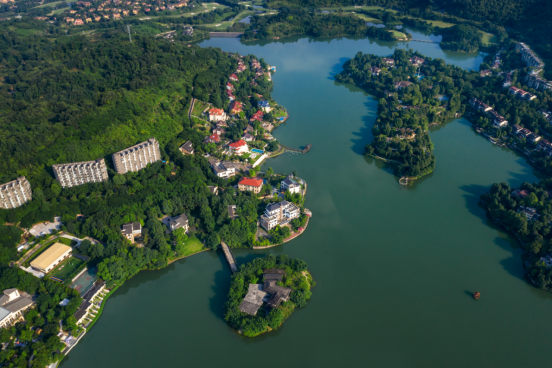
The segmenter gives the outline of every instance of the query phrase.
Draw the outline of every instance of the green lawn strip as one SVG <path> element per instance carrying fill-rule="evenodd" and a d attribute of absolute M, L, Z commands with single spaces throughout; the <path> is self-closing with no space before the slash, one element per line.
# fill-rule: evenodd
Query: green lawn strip
<path fill-rule="evenodd" d="M 77 244 L 77 242 L 75 240 L 63 237 L 59 237 L 61 238 L 55 239 L 60 243 L 69 246 L 73 247 L 73 246 Z"/>
<path fill-rule="evenodd" d="M 96 322 L 97 322 L 101 315 L 104 307 L 108 298 L 118 289 L 119 285 L 118 285 L 114 288 L 104 297 L 98 312 L 92 321 L 86 329 L 87 331 L 88 332 Z"/>
<path fill-rule="evenodd" d="M 81 267 L 84 261 L 78 258 L 74 257 L 69 257 L 61 263 L 56 269 L 56 271 L 50 276 L 60 279 L 64 281 L 76 271 Z"/>
<path fill-rule="evenodd" d="M 482 41 L 480 41 L 484 44 L 492 43 L 496 43 L 497 42 L 497 38 L 496 35 L 482 31 L 480 31 L 482 35 Z"/>
<path fill-rule="evenodd" d="M 399 32 L 395 30 L 390 30 L 390 31 L 393 35 L 395 37 L 398 39 L 402 39 L 406 38 L 406 35 L 403 33 Z"/>
<path fill-rule="evenodd" d="M 185 242 L 183 256 L 185 257 L 199 252 L 203 250 L 204 250 L 204 246 L 201 242 L 200 240 L 195 237 L 191 237 L 193 238 L 190 238 Z"/>

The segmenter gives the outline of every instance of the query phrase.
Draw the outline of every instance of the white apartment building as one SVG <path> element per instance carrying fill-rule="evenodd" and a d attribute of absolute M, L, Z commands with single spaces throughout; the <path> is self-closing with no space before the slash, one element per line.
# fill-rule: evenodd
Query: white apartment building
<path fill-rule="evenodd" d="M 116 171 L 120 174 L 124 174 L 130 171 L 135 172 L 144 168 L 149 164 L 161 160 L 161 156 L 158 141 L 154 138 L 150 138 L 149 140 L 113 154 L 112 156 Z"/>
<path fill-rule="evenodd" d="M 30 184 L 27 179 L 23 176 L 24 177 L 18 177 L 17 179 L 4 184 L 0 185 L 0 208 L 10 209 L 22 206 L 25 203 L 32 200 L 32 193 Z"/>
<path fill-rule="evenodd" d="M 99 160 L 91 161 L 62 164 L 53 165 L 52 167 L 56 178 L 64 188 L 82 185 L 88 183 L 93 183 L 107 181 L 108 179 L 108 175 L 104 159 L 97 159 Z"/>
<path fill-rule="evenodd" d="M 274 228 L 278 225 L 282 225 L 286 224 L 290 221 L 300 216 L 300 210 L 298 206 L 293 203 L 288 202 L 284 200 L 284 201 L 276 203 L 272 203 L 267 206 L 264 213 L 260 218 L 260 225 L 268 231 Z"/>

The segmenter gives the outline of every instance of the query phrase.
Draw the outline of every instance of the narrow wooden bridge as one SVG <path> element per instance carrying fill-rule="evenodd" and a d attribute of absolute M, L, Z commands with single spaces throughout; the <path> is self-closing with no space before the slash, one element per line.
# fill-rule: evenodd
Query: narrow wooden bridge
<path fill-rule="evenodd" d="M 229 264 L 232 273 L 234 273 L 238 270 L 236 261 L 229 247 L 225 242 L 221 241 L 221 245 L 226 258 Z"/>
<path fill-rule="evenodd" d="M 313 144 L 309 144 L 303 149 L 299 149 L 287 147 L 282 145 L 283 148 L 287 151 L 298 152 L 302 154 L 304 154 L 308 152 L 311 149 L 312 145 Z"/>
<path fill-rule="evenodd" d="M 411 39 L 410 41 L 420 42 L 431 43 L 440 43 L 439 41 L 425 40 Z"/>

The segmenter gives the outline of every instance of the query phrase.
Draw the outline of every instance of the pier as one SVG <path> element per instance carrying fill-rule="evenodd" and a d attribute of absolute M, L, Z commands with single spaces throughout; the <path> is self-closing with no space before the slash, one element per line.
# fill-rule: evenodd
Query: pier
<path fill-rule="evenodd" d="M 239 37 L 245 33 L 243 32 L 210 32 L 210 37 L 214 37 L 231 38 L 235 38 Z"/>
<path fill-rule="evenodd" d="M 425 40 L 411 39 L 410 41 L 420 42 L 431 43 L 440 43 L 439 41 Z"/>
<path fill-rule="evenodd" d="M 233 273 L 237 272 L 237 264 L 235 260 L 234 256 L 231 251 L 227 244 L 225 242 L 221 241 L 221 245 L 232 272 Z"/>
<path fill-rule="evenodd" d="M 312 145 L 313 144 L 308 144 L 304 149 L 298 149 L 287 147 L 282 145 L 283 148 L 287 151 L 298 152 L 302 154 L 304 154 L 308 152 L 311 149 Z"/>

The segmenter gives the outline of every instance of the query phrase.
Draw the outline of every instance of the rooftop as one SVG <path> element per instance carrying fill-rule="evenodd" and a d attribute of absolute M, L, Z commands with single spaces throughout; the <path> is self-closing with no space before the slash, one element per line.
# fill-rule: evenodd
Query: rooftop
<path fill-rule="evenodd" d="M 242 178 L 241 178 L 238 184 L 241 185 L 251 186 L 256 187 L 261 187 L 263 184 L 263 179 L 257 178 L 248 178 L 244 177 Z"/>
<path fill-rule="evenodd" d="M 40 269 L 46 269 L 66 252 L 72 249 L 68 246 L 57 242 L 51 246 L 45 251 L 36 258 L 35 260 L 31 262 L 31 266 Z"/>

